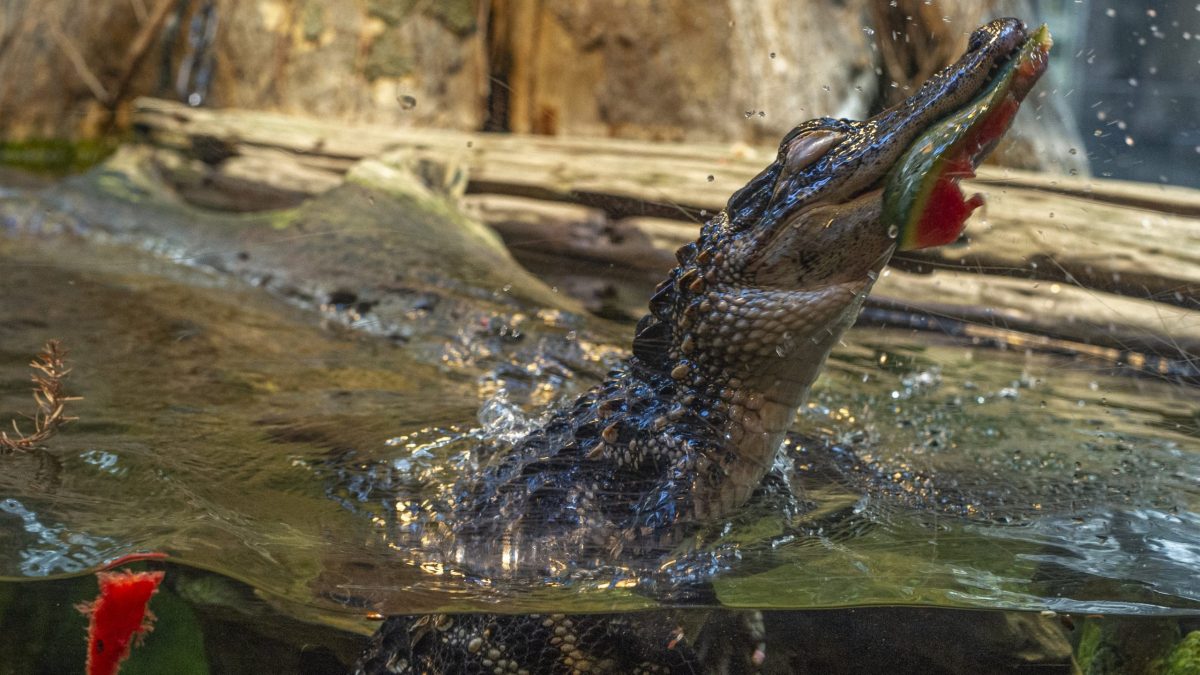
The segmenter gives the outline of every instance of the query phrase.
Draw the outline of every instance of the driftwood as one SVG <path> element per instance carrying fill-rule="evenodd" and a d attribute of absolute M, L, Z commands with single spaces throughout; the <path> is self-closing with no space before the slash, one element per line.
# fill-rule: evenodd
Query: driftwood
<path fill-rule="evenodd" d="M 774 149 L 710 144 L 673 145 L 606 139 L 570 139 L 344 126 L 265 113 L 190 109 L 167 101 L 139 100 L 134 122 L 149 143 L 190 156 L 168 173 L 184 193 L 205 204 L 244 210 L 282 207 L 338 184 L 351 165 L 368 156 L 401 152 L 466 171 L 466 208 L 499 231 L 518 257 L 583 259 L 651 283 L 673 262 L 672 249 L 694 237 L 699 219 L 722 208 L 728 195 L 771 160 Z M 1196 314 L 1200 274 L 1200 202 L 1200 192 L 1180 188 L 1058 176 L 986 167 L 963 189 L 983 192 L 989 203 L 970 222 L 965 243 L 899 257 L 871 298 L 875 307 L 904 307 L 937 315 L 1123 350 L 1147 351 L 1182 358 L 1200 352 L 1200 314 Z"/>

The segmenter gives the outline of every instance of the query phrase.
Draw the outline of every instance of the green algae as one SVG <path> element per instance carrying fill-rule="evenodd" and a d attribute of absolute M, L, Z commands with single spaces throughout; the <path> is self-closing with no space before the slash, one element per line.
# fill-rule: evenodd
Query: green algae
<path fill-rule="evenodd" d="M 40 174 L 53 175 L 63 175 L 85 170 L 100 163 L 112 154 L 119 145 L 119 139 L 107 137 L 96 139 L 73 140 L 46 138 L 15 141 L 0 141 L 0 165 Z"/>

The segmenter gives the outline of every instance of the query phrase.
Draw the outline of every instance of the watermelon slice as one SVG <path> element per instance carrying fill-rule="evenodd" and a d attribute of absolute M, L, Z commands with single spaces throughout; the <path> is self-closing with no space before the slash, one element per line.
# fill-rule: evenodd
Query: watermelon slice
<path fill-rule="evenodd" d="M 1023 99 L 1045 71 L 1052 42 L 1048 29 L 1044 24 L 1024 42 L 1019 51 L 996 75 L 989 86 L 968 105 L 937 123 L 917 138 L 889 173 L 884 190 L 882 221 L 898 239 L 898 250 L 912 250 L 948 244 L 958 240 L 968 216 L 983 203 L 983 196 L 976 194 L 966 199 L 958 184 L 961 179 L 974 177 L 974 170 L 1008 129 Z"/>

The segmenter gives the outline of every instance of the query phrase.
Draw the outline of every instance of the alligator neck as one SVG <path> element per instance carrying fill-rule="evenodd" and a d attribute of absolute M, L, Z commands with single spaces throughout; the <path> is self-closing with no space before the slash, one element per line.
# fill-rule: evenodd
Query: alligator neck
<path fill-rule="evenodd" d="M 703 228 L 700 239 L 676 252 L 679 263 L 651 301 L 651 312 L 640 322 L 634 345 L 635 367 L 670 378 L 675 384 L 666 421 L 681 424 L 683 436 L 692 438 L 691 450 L 700 454 L 692 502 L 695 516 L 702 519 L 720 518 L 744 503 L 772 465 L 784 437 L 832 348 L 852 322 L 887 256 L 865 262 L 868 274 L 828 275 L 825 283 L 800 289 L 750 282 L 729 268 L 724 258 L 736 233 L 730 230 L 727 215 L 721 214 Z M 852 248 L 834 257 L 854 257 L 856 251 L 890 251 L 886 232 L 878 225 L 879 195 L 873 192 L 838 208 L 841 237 L 847 227 L 858 228 L 867 245 Z M 862 260 L 834 260 L 848 269 L 863 269 Z"/>

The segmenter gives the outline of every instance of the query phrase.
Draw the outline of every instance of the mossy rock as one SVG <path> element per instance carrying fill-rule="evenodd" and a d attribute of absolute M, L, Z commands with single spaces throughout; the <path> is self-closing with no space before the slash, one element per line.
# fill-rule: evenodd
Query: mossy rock
<path fill-rule="evenodd" d="M 464 36 L 476 31 L 476 3 L 472 0 L 444 0 L 429 5 L 425 12 L 449 30 L 457 35 Z"/>
<path fill-rule="evenodd" d="M 367 11 L 368 15 L 378 18 L 390 26 L 394 26 L 402 22 L 412 12 L 417 0 L 367 0 Z"/>
<path fill-rule="evenodd" d="M 364 68 L 364 74 L 369 81 L 384 78 L 402 77 L 413 73 L 415 66 L 415 55 L 410 41 L 406 39 L 401 30 L 393 27 L 382 33 L 371 45 Z"/>
<path fill-rule="evenodd" d="M 304 5 L 301 14 L 301 23 L 304 39 L 310 42 L 317 42 L 325 29 L 325 22 L 324 9 L 321 5 L 314 1 L 310 1 Z"/>

